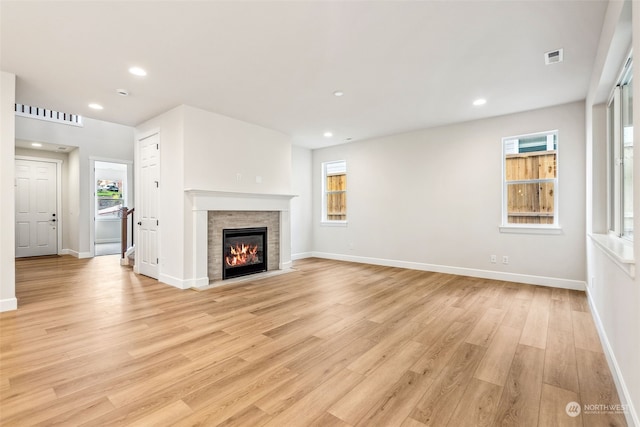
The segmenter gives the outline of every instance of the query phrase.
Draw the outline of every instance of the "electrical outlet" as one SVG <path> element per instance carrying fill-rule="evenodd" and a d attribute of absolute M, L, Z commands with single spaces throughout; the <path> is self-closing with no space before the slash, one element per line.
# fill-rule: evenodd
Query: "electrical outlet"
<path fill-rule="evenodd" d="M 509 264 L 509 257 L 505 255 L 505 256 L 502 257 L 502 263 L 505 264 Z"/>
<path fill-rule="evenodd" d="M 490 255 L 490 262 L 494 264 L 497 263 L 497 256 L 495 255 Z"/>

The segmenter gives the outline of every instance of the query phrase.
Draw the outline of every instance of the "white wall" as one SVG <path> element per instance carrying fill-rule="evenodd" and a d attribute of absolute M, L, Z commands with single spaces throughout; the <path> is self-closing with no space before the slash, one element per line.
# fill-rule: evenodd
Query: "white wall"
<path fill-rule="evenodd" d="M 0 236 L 0 311 L 14 310 L 18 307 L 15 292 L 15 224 L 14 217 L 15 213 L 14 182 L 14 152 L 15 130 L 14 114 L 15 94 L 15 75 L 2 71 L 0 75 L 0 193 L 11 197 L 5 197 L 0 206 L 0 228 L 2 232 Z"/>
<path fill-rule="evenodd" d="M 66 213 L 63 229 L 67 238 L 62 240 L 69 245 L 64 249 L 75 256 L 86 257 L 91 255 L 90 240 L 90 229 L 93 225 L 90 215 L 93 198 L 92 193 L 93 185 L 90 181 L 90 158 L 109 160 L 133 161 L 134 147 L 134 128 L 126 126 L 83 117 L 83 127 L 79 127 L 23 117 L 15 117 L 16 128 L 15 137 L 27 141 L 37 141 L 70 146 L 78 148 L 69 154 L 69 186 L 66 190 L 69 196 L 69 209 Z"/>
<path fill-rule="evenodd" d="M 290 137 L 280 132 L 189 106 L 184 106 L 184 132 L 185 149 L 184 153 L 185 169 L 185 186 L 192 189 L 279 194 L 291 194 L 291 144 Z"/>
<path fill-rule="evenodd" d="M 584 103 L 578 102 L 570 104 L 489 119 L 424 130 L 317 150 L 313 152 L 314 250 L 316 255 L 509 280 L 575 288 L 583 288 L 585 277 L 584 240 L 585 220 L 584 171 Z M 504 234 L 497 229 L 501 222 L 502 160 L 501 137 L 559 129 L 559 215 L 562 235 Z M 320 226 L 321 176 L 321 163 L 334 160 L 347 160 L 348 227 Z M 490 264 L 491 254 L 509 256 L 509 264 Z"/>
<path fill-rule="evenodd" d="M 62 250 L 75 256 L 81 256 L 80 243 L 81 238 L 79 225 L 80 223 L 80 208 L 81 204 L 80 181 L 81 172 L 80 163 L 80 153 L 79 148 L 69 152 L 68 166 L 69 178 L 68 185 L 65 190 L 67 203 L 64 210 L 63 217 L 64 222 L 63 227 L 63 242 L 69 245 Z M 89 239 L 89 233 L 87 233 L 85 238 Z M 86 181 L 89 180 L 87 175 Z"/>
<path fill-rule="evenodd" d="M 312 184 L 312 151 L 306 148 L 294 146 L 292 148 L 292 194 L 298 196 L 291 200 L 291 222 L 292 260 L 310 256 L 313 249 L 312 228 L 313 221 Z"/>
<path fill-rule="evenodd" d="M 589 237 L 593 233 L 600 233 L 606 240 L 607 224 L 606 220 L 607 210 L 606 109 L 604 105 L 611 90 L 633 39 L 634 52 L 640 52 L 640 8 L 634 8 L 632 19 L 628 3 L 610 1 L 601 36 L 597 59 L 586 103 L 587 157 L 586 179 L 587 185 L 587 293 L 594 318 L 622 403 L 630 406 L 626 414 L 629 425 L 640 426 L 640 367 L 640 278 L 628 274 L 627 265 L 616 262 L 613 257 Z M 634 162 L 634 229 L 640 230 L 640 162 Z M 636 103 L 640 98 L 640 85 L 634 85 L 634 141 L 640 141 L 640 109 Z M 640 64 L 636 54 L 632 78 L 636 83 L 640 78 Z M 635 259 L 640 255 L 640 239 L 636 237 L 634 243 Z M 637 143 L 633 148 L 637 158 L 640 147 Z M 629 30 L 629 21 L 633 24 L 633 38 Z"/>

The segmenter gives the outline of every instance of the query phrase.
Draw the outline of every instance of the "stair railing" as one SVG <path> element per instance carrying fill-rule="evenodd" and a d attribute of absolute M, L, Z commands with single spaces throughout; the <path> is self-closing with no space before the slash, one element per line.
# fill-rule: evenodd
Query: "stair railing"
<path fill-rule="evenodd" d="M 131 224 L 133 225 L 134 221 L 134 214 L 135 208 L 129 209 L 126 207 L 122 207 L 120 211 L 121 225 L 121 258 L 124 259 L 128 247 L 133 246 L 134 242 L 134 231 L 132 226 L 130 227 L 131 233 L 130 239 L 131 245 L 128 245 L 129 237 L 129 229 L 128 225 L 129 221 L 129 216 L 131 216 Z"/>

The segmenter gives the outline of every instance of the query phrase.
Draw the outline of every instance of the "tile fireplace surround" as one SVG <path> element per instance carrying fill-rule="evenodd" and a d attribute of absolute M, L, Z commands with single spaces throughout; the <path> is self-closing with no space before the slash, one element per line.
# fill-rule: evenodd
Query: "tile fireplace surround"
<path fill-rule="evenodd" d="M 265 212 L 264 218 L 258 221 L 273 222 L 279 216 L 277 233 L 270 234 L 269 239 L 273 235 L 277 242 L 269 242 L 269 249 L 278 251 L 276 256 L 270 252 L 270 257 L 278 260 L 277 266 L 269 261 L 269 268 L 284 270 L 291 268 L 291 249 L 290 200 L 296 196 L 280 194 L 266 194 L 212 191 L 188 189 L 185 193 L 190 201 L 193 218 L 193 244 L 195 283 L 195 287 L 206 287 L 211 285 L 214 280 L 216 285 L 224 284 L 221 278 L 209 262 L 216 263 L 215 250 L 211 254 L 210 242 L 210 236 L 216 232 L 216 228 L 231 227 L 228 222 L 230 214 L 238 212 L 241 218 L 239 227 L 244 227 L 250 225 L 247 221 L 261 216 L 259 212 Z M 217 224 L 223 217 L 225 223 Z"/>

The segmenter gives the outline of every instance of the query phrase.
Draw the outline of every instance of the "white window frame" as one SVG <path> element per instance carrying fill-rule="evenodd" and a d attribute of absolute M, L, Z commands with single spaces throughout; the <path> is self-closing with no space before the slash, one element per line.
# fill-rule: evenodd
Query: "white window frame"
<path fill-rule="evenodd" d="M 322 174 L 321 183 L 322 205 L 321 225 L 330 226 L 347 226 L 349 220 L 332 220 L 327 218 L 327 190 L 326 185 L 328 173 L 328 169 L 338 166 L 338 167 L 342 164 L 345 175 L 348 175 L 347 166 L 347 162 L 344 160 L 338 160 L 336 161 L 331 161 L 322 163 Z M 348 179 L 345 191 L 348 198 Z"/>
<path fill-rule="evenodd" d="M 622 86 L 628 83 L 632 78 L 632 52 L 627 57 L 607 103 L 606 117 L 607 121 L 607 228 L 609 236 L 619 240 L 624 244 L 631 244 L 634 236 L 625 234 L 624 225 L 624 169 L 623 164 L 624 134 L 622 112 Z M 610 114 L 610 108 L 613 108 L 613 124 Z"/>
<path fill-rule="evenodd" d="M 559 130 L 551 130 L 512 136 L 502 138 L 502 155 L 501 159 L 502 169 L 502 222 L 499 228 L 502 233 L 548 234 L 560 234 L 562 231 L 559 221 L 560 215 L 559 197 L 560 145 Z M 533 136 L 548 135 L 556 134 L 556 174 L 555 178 L 534 179 L 519 181 L 507 181 L 506 172 L 506 168 L 507 142 Z M 543 182 L 554 182 L 554 220 L 552 224 L 514 224 L 508 222 L 508 184 L 529 183 L 540 183 Z"/>

